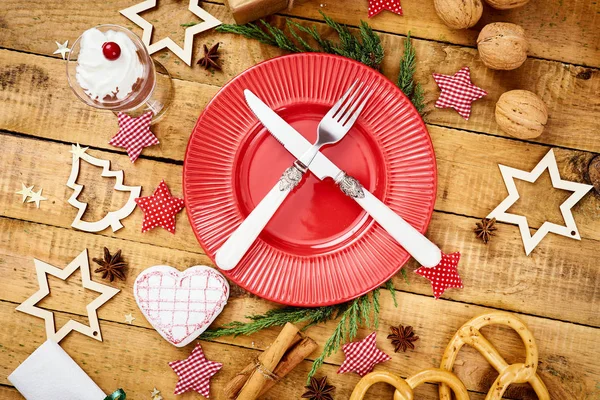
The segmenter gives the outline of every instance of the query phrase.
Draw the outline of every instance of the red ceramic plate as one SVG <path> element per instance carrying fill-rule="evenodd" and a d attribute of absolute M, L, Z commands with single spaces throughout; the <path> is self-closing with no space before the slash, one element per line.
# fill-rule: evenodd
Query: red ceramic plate
<path fill-rule="evenodd" d="M 183 185 L 188 216 L 197 238 L 209 257 L 213 260 L 217 250 L 278 180 L 282 172 L 295 160 L 266 130 L 246 105 L 242 90 L 249 88 L 312 143 L 316 138 L 316 129 L 320 120 L 355 79 L 374 80 L 381 89 L 372 97 L 355 125 L 342 141 L 323 150 L 324 154 L 349 174 L 359 179 L 363 185 L 421 232 L 425 231 L 431 217 L 436 195 L 436 165 L 430 137 L 422 120 L 410 102 L 396 86 L 381 74 L 355 61 L 327 54 L 306 53 L 275 58 L 254 66 L 232 80 L 220 90 L 201 115 L 190 138 L 184 162 Z M 298 306 L 319 306 L 344 302 L 367 292 L 385 282 L 407 262 L 409 255 L 350 198 L 344 195 L 331 180 L 320 181 L 309 172 L 303 182 L 285 201 L 237 267 L 224 273 L 229 279 L 249 291 L 268 300 Z"/>

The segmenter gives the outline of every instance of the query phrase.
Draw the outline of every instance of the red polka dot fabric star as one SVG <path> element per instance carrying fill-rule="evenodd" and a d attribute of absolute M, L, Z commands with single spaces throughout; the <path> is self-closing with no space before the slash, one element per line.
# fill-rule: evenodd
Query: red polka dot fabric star
<path fill-rule="evenodd" d="M 125 148 L 132 163 L 135 162 L 141 153 L 143 148 L 154 145 L 159 144 L 159 142 L 155 135 L 150 130 L 150 125 L 153 115 L 150 110 L 139 117 L 135 118 L 131 117 L 124 113 L 120 112 L 118 114 L 119 131 L 109 142 L 112 146 Z"/>
<path fill-rule="evenodd" d="M 339 375 L 347 372 L 353 371 L 357 373 L 362 377 L 371 372 L 376 364 L 389 360 L 392 358 L 380 350 L 376 346 L 376 332 L 373 332 L 363 340 L 356 342 L 349 343 L 343 346 L 343 350 L 346 357 L 343 363 L 337 372 Z"/>
<path fill-rule="evenodd" d="M 400 0 L 369 0 L 368 17 L 370 18 L 378 14 L 384 10 L 388 10 L 399 15 L 404 15 L 401 7 Z"/>
<path fill-rule="evenodd" d="M 457 270 L 457 266 L 460 259 L 460 252 L 456 252 L 447 255 L 442 252 L 442 258 L 439 264 L 432 268 L 422 267 L 418 268 L 415 272 L 431 281 L 434 296 L 437 300 L 443 294 L 446 289 L 451 288 L 463 288 L 463 284 Z"/>
<path fill-rule="evenodd" d="M 434 79 L 441 90 L 441 94 L 435 104 L 436 108 L 454 108 L 464 119 L 468 120 L 470 116 L 472 102 L 481 98 L 487 95 L 486 91 L 472 84 L 470 76 L 470 70 L 467 65 L 452 76 L 434 73 L 433 75 Z"/>
<path fill-rule="evenodd" d="M 142 228 L 142 233 L 154 228 L 160 226 L 174 234 L 175 232 L 175 215 L 184 208 L 184 199 L 173 197 L 170 192 L 164 180 L 163 179 L 155 190 L 152 196 L 142 197 L 135 199 L 136 203 L 144 211 L 144 216 Z"/>
<path fill-rule="evenodd" d="M 173 393 L 177 395 L 192 390 L 197 392 L 206 398 L 209 398 L 210 390 L 210 378 L 214 375 L 221 369 L 223 364 L 207 360 L 204 355 L 200 344 L 198 344 L 188 358 L 184 360 L 170 362 L 169 365 L 177 375 L 180 378 Z"/>

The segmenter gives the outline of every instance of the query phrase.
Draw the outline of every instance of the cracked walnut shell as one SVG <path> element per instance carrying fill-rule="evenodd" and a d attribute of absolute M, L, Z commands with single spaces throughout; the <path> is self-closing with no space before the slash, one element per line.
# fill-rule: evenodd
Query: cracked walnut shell
<path fill-rule="evenodd" d="M 523 28 L 518 25 L 510 23 L 497 22 L 486 25 L 481 31 L 477 39 L 477 45 L 480 57 L 482 61 L 488 68 L 496 70 L 512 70 L 521 66 L 527 58 L 528 42 Z"/>

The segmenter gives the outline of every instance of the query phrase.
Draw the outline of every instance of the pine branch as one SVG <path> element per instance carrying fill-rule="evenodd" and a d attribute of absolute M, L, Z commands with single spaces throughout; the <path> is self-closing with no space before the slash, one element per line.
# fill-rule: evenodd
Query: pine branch
<path fill-rule="evenodd" d="M 227 324 L 220 328 L 207 330 L 200 336 L 200 339 L 211 340 L 224 336 L 250 335 L 270 327 L 279 326 L 283 326 L 288 322 L 296 324 L 307 323 L 306 327 L 323 322 L 327 321 L 336 317 L 340 310 L 340 306 L 327 306 L 329 307 L 307 308 L 288 307 L 269 310 L 265 314 L 250 316 L 246 316 L 251 322 L 245 322 L 235 321 Z"/>
<path fill-rule="evenodd" d="M 408 275 L 405 269 L 403 267 L 401 270 L 401 273 L 407 285 L 410 285 L 408 278 Z M 420 88 L 420 85 L 419 86 Z"/>
<path fill-rule="evenodd" d="M 258 40 L 262 43 L 275 46 L 291 52 L 298 52 L 307 51 L 312 52 L 321 51 L 327 53 L 341 55 L 358 61 L 378 70 L 383 59 L 384 51 L 379 37 L 369 26 L 366 22 L 362 21 L 359 31 L 359 37 L 354 36 L 348 27 L 338 23 L 320 11 L 327 25 L 335 31 L 338 37 L 339 44 L 322 38 L 315 26 L 307 27 L 288 19 L 286 23 L 291 37 L 288 37 L 284 31 L 260 19 L 260 25 L 251 23 L 244 25 L 224 24 L 215 29 L 219 32 L 234 33 L 242 35 L 247 38 Z M 318 47 L 313 47 L 301 36 L 299 32 L 307 35 L 315 41 Z"/>
<path fill-rule="evenodd" d="M 393 285 L 392 278 L 385 283 L 385 285 L 386 289 L 390 291 L 393 301 L 395 307 L 397 308 L 398 306 L 395 289 Z M 401 270 L 404 271 L 404 269 Z"/>
<path fill-rule="evenodd" d="M 397 82 L 397 85 L 411 101 L 419 113 L 421 115 L 425 107 L 423 89 L 419 83 L 415 83 L 414 76 L 416 69 L 416 54 L 410 35 L 409 31 L 404 43 L 404 50 L 403 55 L 400 61 L 400 70 Z"/>

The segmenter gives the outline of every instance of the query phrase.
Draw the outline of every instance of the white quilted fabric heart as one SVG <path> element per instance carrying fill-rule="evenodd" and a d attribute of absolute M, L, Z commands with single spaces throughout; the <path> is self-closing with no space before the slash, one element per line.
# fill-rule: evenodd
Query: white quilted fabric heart
<path fill-rule="evenodd" d="M 137 277 L 134 286 L 134 296 L 139 307 L 148 321 L 167 341 L 178 347 L 183 347 L 191 342 L 204 332 L 220 313 L 226 304 L 229 296 L 230 290 L 227 280 L 216 270 L 207 266 L 193 266 L 182 272 L 172 267 L 163 265 L 147 268 Z"/>

